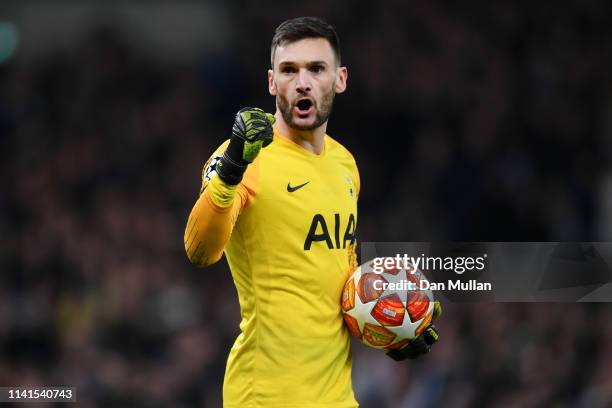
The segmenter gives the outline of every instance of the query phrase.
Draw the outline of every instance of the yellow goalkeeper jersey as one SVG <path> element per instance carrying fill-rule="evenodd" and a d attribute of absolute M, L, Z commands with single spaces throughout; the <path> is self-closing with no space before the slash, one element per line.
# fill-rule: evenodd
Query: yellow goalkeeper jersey
<path fill-rule="evenodd" d="M 357 201 L 360 185 L 357 167 L 353 156 L 338 142 L 325 135 L 323 153 L 317 155 L 304 149 L 283 136 L 275 129 L 273 142 L 261 151 L 256 160 L 248 167 L 243 180 L 235 189 L 233 201 L 227 202 L 228 193 L 232 188 L 216 177 L 215 166 L 229 142 L 222 144 L 205 165 L 201 194 L 190 215 L 185 234 L 185 247 L 192 262 L 204 266 L 219 259 L 221 250 L 225 253 L 238 294 L 241 312 L 240 333 L 231 350 L 227 363 L 223 391 L 224 408 L 310 408 L 318 407 L 341 408 L 358 407 L 352 390 L 349 334 L 343 324 L 340 306 L 341 291 L 346 280 L 356 265 L 355 250 L 355 234 L 357 219 Z"/>

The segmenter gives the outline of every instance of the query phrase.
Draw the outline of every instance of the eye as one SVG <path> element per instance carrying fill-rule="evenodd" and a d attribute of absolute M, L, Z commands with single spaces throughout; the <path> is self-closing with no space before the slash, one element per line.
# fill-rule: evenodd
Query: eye
<path fill-rule="evenodd" d="M 287 74 L 291 73 L 295 73 L 296 71 L 295 67 L 291 66 L 284 66 L 280 68 L 281 73 L 287 73 Z"/>
<path fill-rule="evenodd" d="M 325 69 L 323 65 L 314 65 L 310 67 L 311 72 L 318 73 L 324 71 L 324 69 Z"/>

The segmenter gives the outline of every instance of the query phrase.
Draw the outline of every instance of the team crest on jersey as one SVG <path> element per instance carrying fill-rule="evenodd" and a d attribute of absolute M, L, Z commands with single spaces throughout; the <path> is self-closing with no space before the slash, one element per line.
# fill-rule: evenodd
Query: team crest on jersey
<path fill-rule="evenodd" d="M 353 198 L 355 194 L 355 190 L 351 179 L 348 175 L 344 176 L 348 186 L 349 195 Z"/>
<path fill-rule="evenodd" d="M 215 156 L 211 158 L 207 166 L 205 166 L 203 173 L 203 177 L 204 181 L 208 182 L 217 174 L 216 169 L 217 164 L 221 158 L 222 156 L 218 155 L 220 156 Z"/>

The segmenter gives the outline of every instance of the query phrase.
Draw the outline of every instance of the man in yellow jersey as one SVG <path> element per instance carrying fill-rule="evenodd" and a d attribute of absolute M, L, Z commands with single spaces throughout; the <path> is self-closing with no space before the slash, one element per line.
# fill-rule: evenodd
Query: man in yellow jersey
<path fill-rule="evenodd" d="M 185 234 L 185 247 L 190 261 L 201 267 L 217 262 L 225 252 L 237 290 L 241 311 L 240 333 L 229 355 L 224 382 L 223 399 L 225 408 L 310 408 L 318 407 L 343 408 L 356 407 L 351 380 L 351 361 L 349 335 L 343 324 L 340 306 L 341 291 L 348 276 L 356 266 L 355 237 L 360 180 L 355 160 L 346 148 L 325 133 L 335 94 L 345 91 L 347 83 L 347 69 L 340 64 L 339 41 L 333 27 L 318 18 L 297 18 L 283 23 L 276 29 L 271 48 L 272 69 L 268 71 L 269 93 L 276 97 L 276 112 L 273 116 L 255 108 L 244 108 L 238 112 L 230 138 L 215 151 L 204 167 L 201 193 L 188 219 Z M 391 356 L 396 361 L 426 353 L 439 336 L 432 325 L 422 336 Z"/>

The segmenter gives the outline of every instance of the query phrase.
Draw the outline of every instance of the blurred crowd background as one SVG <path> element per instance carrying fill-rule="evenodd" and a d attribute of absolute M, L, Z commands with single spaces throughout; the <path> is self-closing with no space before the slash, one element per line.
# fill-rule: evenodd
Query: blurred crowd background
<path fill-rule="evenodd" d="M 316 14 L 334 24 L 340 36 L 344 64 L 349 68 L 349 90 L 337 98 L 328 132 L 352 151 L 360 167 L 362 183 L 358 231 L 360 241 L 474 240 L 489 241 L 611 241 L 612 237 L 612 2 L 601 0 L 537 3 L 522 1 L 453 3 L 444 1 L 364 3 L 345 1 L 267 5 L 245 1 L 193 3 L 64 1 L 55 6 L 33 1 L 0 4 L 0 385 L 76 385 L 80 407 L 219 407 L 226 356 L 238 331 L 239 313 L 235 291 L 225 260 L 204 271 L 190 266 L 183 251 L 183 228 L 199 190 L 201 167 L 215 147 L 229 136 L 234 113 L 249 104 L 273 111 L 275 101 L 267 94 L 266 71 L 269 66 L 269 44 L 275 27 L 286 18 Z M 354 385 L 362 407 L 612 407 L 612 307 L 608 304 L 446 304 L 438 325 L 443 339 L 431 355 L 413 363 L 395 363 L 379 352 L 354 344 Z"/>

